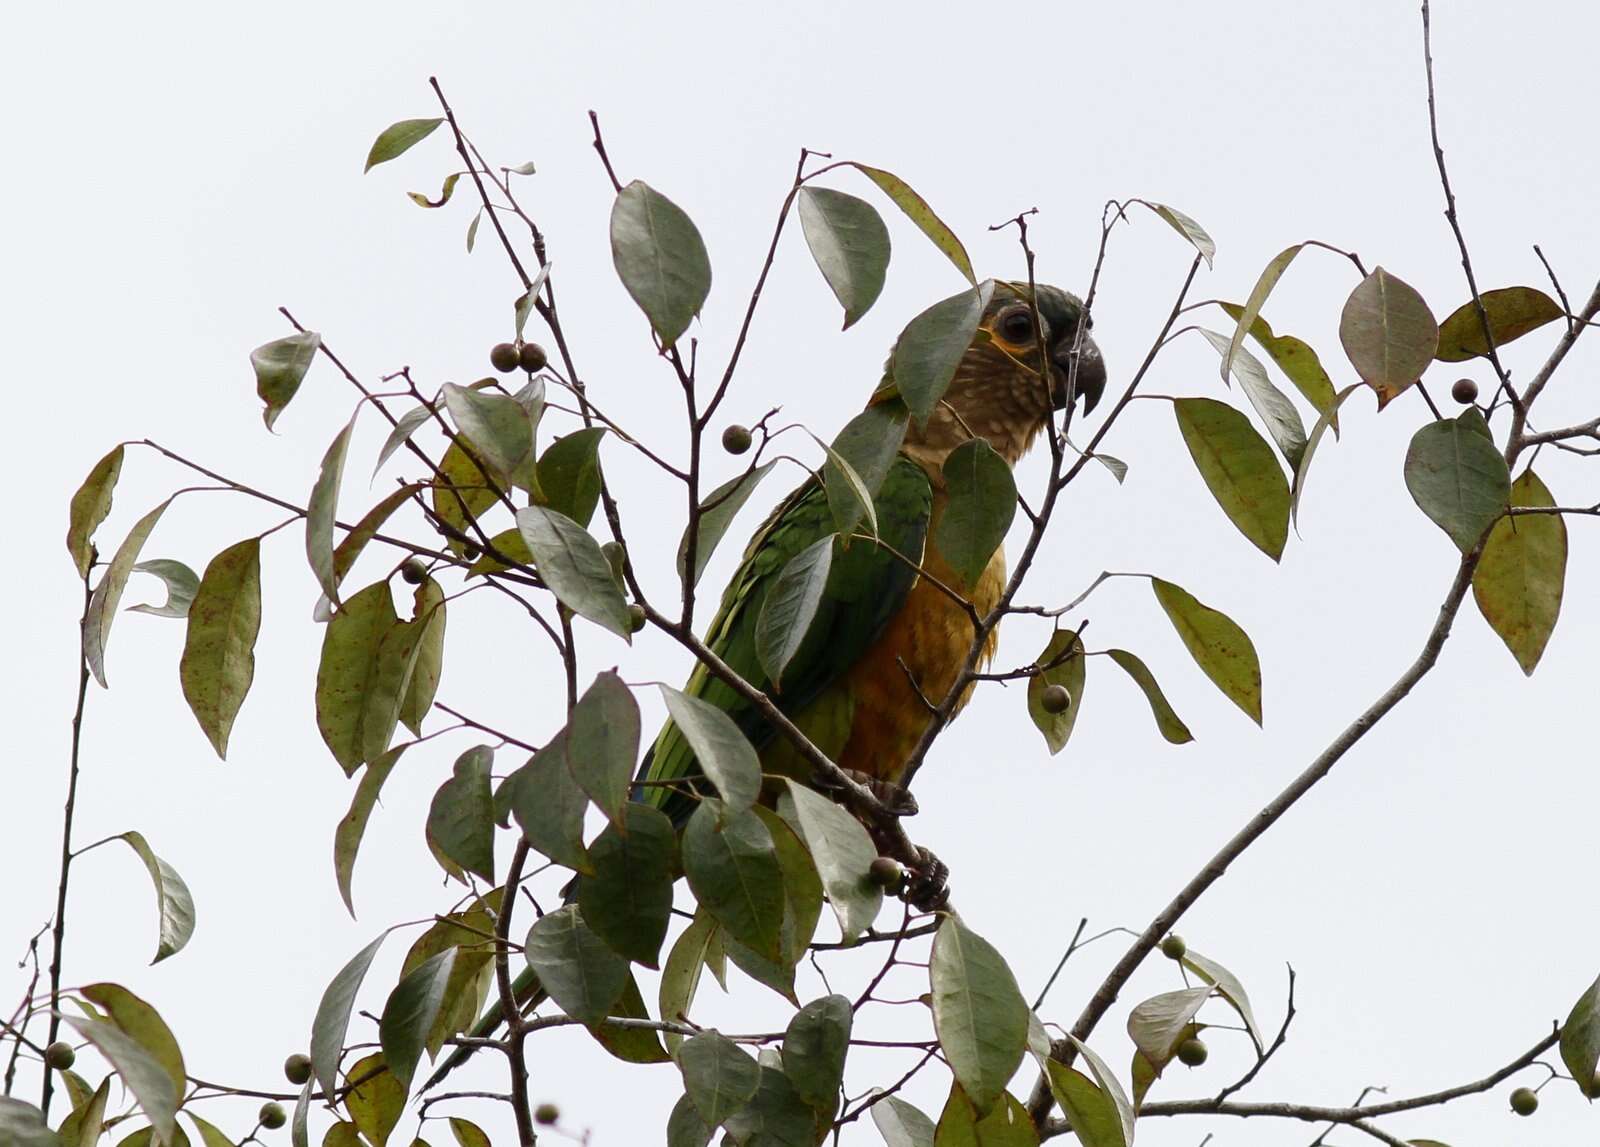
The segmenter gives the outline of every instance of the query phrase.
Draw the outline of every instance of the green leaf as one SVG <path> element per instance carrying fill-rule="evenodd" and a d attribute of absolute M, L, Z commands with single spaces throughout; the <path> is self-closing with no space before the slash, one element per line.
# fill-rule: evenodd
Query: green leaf
<path fill-rule="evenodd" d="M 853 1020 L 850 1000 L 845 996 L 834 994 L 811 1001 L 793 1017 L 787 1027 L 782 1046 L 783 1070 L 802 1099 L 823 1114 L 831 1117 L 838 1104 Z"/>
<path fill-rule="evenodd" d="M 155 854 L 142 834 L 136 831 L 127 831 L 115 838 L 124 840 L 136 853 L 149 872 L 156 891 L 159 922 L 158 950 L 151 964 L 158 963 L 181 950 L 190 941 L 195 925 L 195 908 L 190 890 L 174 868 Z"/>
<path fill-rule="evenodd" d="M 400 447 L 410 440 L 417 430 L 431 418 L 432 410 L 427 405 L 419 405 L 408 411 L 398 419 L 381 447 L 371 474 L 374 478 L 384 464 Z"/>
<path fill-rule="evenodd" d="M 1583 1094 L 1590 1099 L 1600 1098 L 1600 1077 L 1597 1073 L 1597 1067 L 1600 1063 L 1600 978 L 1596 979 L 1575 1003 L 1561 1029 L 1559 1048 L 1562 1059 Z"/>
<path fill-rule="evenodd" d="M 492 1147 L 489 1137 L 481 1128 L 469 1120 L 457 1117 L 449 1117 L 449 1124 L 453 1136 L 460 1147 Z"/>
<path fill-rule="evenodd" d="M 1212 237 L 1192 218 L 1180 211 L 1167 205 L 1155 203 L 1144 203 L 1195 247 L 1206 263 L 1209 269 L 1212 265 L 1216 248 Z"/>
<path fill-rule="evenodd" d="M 485 475 L 483 467 L 457 442 L 452 442 L 439 462 L 439 469 L 442 480 L 436 483 L 433 493 L 434 510 L 443 522 L 459 533 L 474 534 L 472 524 L 499 501 L 503 475 L 492 479 Z M 462 542 L 451 536 L 447 544 L 458 554 L 462 551 Z"/>
<path fill-rule="evenodd" d="M 701 769 L 716 787 L 719 798 L 730 812 L 739 813 L 751 807 L 759 795 L 762 781 L 759 759 L 749 740 L 724 710 L 705 700 L 661 684 L 660 689 L 670 717 L 692 749 Z"/>
<path fill-rule="evenodd" d="M 598 452 L 599 445 L 606 432 L 604 427 L 590 427 L 562 436 L 550 444 L 538 459 L 537 472 L 546 505 L 586 527 L 592 518 L 600 496 L 601 480 Z"/>
<path fill-rule="evenodd" d="M 1426 424 L 1413 437 L 1404 462 L 1405 484 L 1419 508 L 1446 533 L 1463 553 L 1470 551 L 1508 507 L 1511 483 L 1507 464 L 1490 437 L 1481 413 L 1472 407 L 1453 420 L 1438 420 Z"/>
<path fill-rule="evenodd" d="M 495 471 L 509 477 L 519 485 L 528 485 L 522 471 L 533 464 L 533 423 L 526 408 L 514 398 L 446 383 L 443 388 L 445 405 L 458 429 L 467 439 L 475 453 Z"/>
<path fill-rule="evenodd" d="M 628 606 L 616 584 L 608 562 L 594 538 L 573 520 L 546 507 L 530 506 L 517 511 L 516 522 L 523 539 L 533 556 L 540 575 L 561 603 L 569 609 L 631 642 L 631 618 Z"/>
<path fill-rule="evenodd" d="M 430 1031 L 439 1015 L 458 950 L 450 947 L 430 958 L 402 978 L 388 997 L 380 1019 L 380 1038 L 385 1058 L 391 1073 L 399 1084 L 408 1091 Z"/>
<path fill-rule="evenodd" d="M 492 536 L 489 541 L 494 550 L 509 559 L 531 568 L 535 562 L 519 531 L 513 527 Z M 472 563 L 468 570 L 469 577 L 504 571 L 514 567 L 500 561 L 489 552 L 485 552 Z"/>
<path fill-rule="evenodd" d="M 1206 983 L 1215 985 L 1218 993 L 1229 1003 L 1242 1019 L 1259 1055 L 1265 1047 L 1262 1033 L 1243 985 L 1233 973 L 1223 966 L 1189 948 L 1181 961 L 1183 965 Z"/>
<path fill-rule="evenodd" d="M 1073 731 L 1084 693 L 1086 680 L 1086 659 L 1083 646 L 1073 630 L 1057 630 L 1052 636 L 1044 651 L 1034 660 L 1036 665 L 1050 667 L 1028 678 L 1027 705 L 1030 718 L 1045 738 L 1051 754 L 1056 755 L 1065 747 Z M 1061 713 L 1050 713 L 1043 708 L 1042 697 L 1047 687 L 1056 683 L 1067 689 L 1072 703 Z M 1072 656 L 1066 656 L 1069 650 L 1074 651 Z"/>
<path fill-rule="evenodd" d="M 619 191 L 611 212 L 610 235 L 614 267 L 631 297 L 645 314 L 664 346 L 674 345 L 700 311 L 711 286 L 711 269 L 705 245 L 693 222 L 677 205 L 643 182 L 636 180 Z"/>
<path fill-rule="evenodd" d="M 1244 536 L 1275 561 L 1279 560 L 1287 540 L 1290 508 L 1289 485 L 1270 448 L 1241 412 L 1222 402 L 1205 398 L 1180 398 L 1172 403 L 1180 431 L 1205 484 L 1226 514 Z"/>
<path fill-rule="evenodd" d="M 1378 266 L 1351 294 L 1344 306 L 1340 324 L 1340 338 L 1347 356 L 1361 378 L 1377 392 L 1380 410 L 1397 395 L 1417 381 L 1434 358 L 1439 342 L 1439 330 L 1430 309 L 1416 290 Z"/>
<path fill-rule="evenodd" d="M 1520 286 L 1482 292 L 1480 297 L 1497 349 L 1565 315 L 1563 308 L 1541 290 Z M 1447 362 L 1460 362 L 1488 354 L 1488 347 L 1477 306 L 1470 300 L 1450 314 L 1440 325 L 1437 360 Z"/>
<path fill-rule="evenodd" d="M 673 823 L 657 808 L 629 800 L 622 823 L 609 825 L 588 848 L 593 873 L 581 878 L 578 885 L 578 905 L 590 928 L 619 954 L 648 967 L 656 968 L 671 914 L 677 849 Z"/>
<path fill-rule="evenodd" d="M 1161 734 L 1171 744 L 1182 744 L 1190 742 L 1194 739 L 1191 732 L 1174 711 L 1151 672 L 1143 661 L 1131 652 L 1120 649 L 1112 649 L 1107 651 L 1110 658 L 1130 676 L 1146 696 Z"/>
<path fill-rule="evenodd" d="M 468 254 L 471 254 L 474 248 L 478 228 L 482 215 L 482 208 L 480 207 L 469 224 L 466 235 L 466 250 Z"/>
<path fill-rule="evenodd" d="M 1306 448 L 1297 467 L 1293 478 L 1291 498 L 1291 520 L 1297 525 L 1298 508 L 1302 499 L 1311 460 L 1321 441 L 1330 427 L 1338 434 L 1337 418 L 1339 409 L 1349 396 L 1361 388 L 1361 384 L 1357 383 L 1346 387 L 1335 395 L 1332 406 L 1321 414 L 1308 437 Z"/>
<path fill-rule="evenodd" d="M 933 1018 L 937 1038 L 952 1071 L 982 1119 L 994 1108 L 1022 1059 L 1027 1043 L 1029 1009 L 1005 960 L 992 945 L 966 927 L 957 916 L 945 916 L 933 941 L 930 969 Z"/>
<path fill-rule="evenodd" d="M 890 258 L 890 237 L 878 212 L 864 200 L 838 191 L 817 187 L 801 187 L 797 193 L 797 208 L 806 242 L 818 267 L 845 312 L 843 329 L 847 329 L 871 308 L 881 292 Z"/>
<path fill-rule="evenodd" d="M 388 934 L 387 929 L 355 955 L 338 973 L 323 993 L 313 1022 L 310 1049 L 314 1075 L 326 1098 L 331 1102 L 335 1092 L 341 1055 L 356 995 L 379 948 Z"/>
<path fill-rule="evenodd" d="M 889 374 L 899 395 L 919 424 L 925 426 L 954 378 L 956 370 L 972 341 L 994 290 L 993 280 L 987 281 L 934 304 L 912 319 L 899 336 L 892 351 Z"/>
<path fill-rule="evenodd" d="M 816 1112 L 803 1101 L 786 1075 L 776 1067 L 762 1064 L 755 1096 L 726 1121 L 728 1136 L 733 1142 L 754 1147 L 812 1147 L 822 1141 L 831 1126 L 831 1113 L 826 1116 Z"/>
<path fill-rule="evenodd" d="M 1158 1074 L 1175 1053 L 1178 1045 L 1186 1036 L 1196 1014 L 1216 989 L 1209 985 L 1163 993 L 1137 1004 L 1129 1014 L 1127 1029 L 1137 1048 Z"/>
<path fill-rule="evenodd" d="M 711 798 L 702 800 L 685 827 L 682 844 L 684 870 L 696 900 L 725 927 L 729 935 L 768 959 L 778 959 L 781 952 L 781 933 L 785 902 L 782 874 L 771 835 L 765 824 L 751 810 L 734 810 Z"/>
<path fill-rule="evenodd" d="M 531 927 L 526 937 L 524 956 L 549 995 L 564 1012 L 587 1024 L 595 1024 L 607 1017 L 630 979 L 628 962 L 601 939 L 585 922 L 578 905 L 568 904 L 541 917 Z"/>
<path fill-rule="evenodd" d="M 1504 517 L 1492 526 L 1473 578 L 1474 596 L 1481 613 L 1517 660 L 1525 674 L 1531 675 L 1541 658 L 1560 614 L 1567 560 L 1567 529 L 1560 514 L 1530 514 Z M 1510 505 L 1517 507 L 1555 507 L 1555 499 L 1540 478 L 1529 468 L 1510 486 Z"/>
<path fill-rule="evenodd" d="M 316 686 L 316 709 L 318 729 L 334 757 L 348 776 L 366 759 L 366 747 L 372 739 L 366 735 L 369 694 L 382 673 L 382 642 L 399 623 L 387 582 L 381 580 L 352 595 L 325 628 Z"/>
<path fill-rule="evenodd" d="M 525 291 L 514 302 L 514 319 L 515 337 L 519 342 L 523 339 L 526 322 L 536 309 L 541 292 L 550 273 L 552 263 L 547 260 L 539 267 Z M 542 413 L 542 401 L 543 393 L 542 382 L 536 379 L 532 382 L 539 382 L 540 409 Z M 534 413 L 530 407 L 530 414 Z"/>
<path fill-rule="evenodd" d="M 462 172 L 452 172 L 443 181 L 442 190 L 437 200 L 431 199 L 425 194 L 417 192 L 407 192 L 408 197 L 421 208 L 435 209 L 446 205 L 452 196 L 456 185 Z"/>
<path fill-rule="evenodd" d="M 366 766 L 348 811 L 336 826 L 334 844 L 334 864 L 336 880 L 342 898 L 351 916 L 355 917 L 351 889 L 354 863 L 372 810 L 376 804 L 383 785 L 395 765 L 408 746 L 401 745 Z"/>
<path fill-rule="evenodd" d="M 683 1095 L 676 1103 L 669 1117 L 666 1135 L 668 1147 L 707 1147 L 715 1129 L 702 1118 L 688 1095 Z"/>
<path fill-rule="evenodd" d="M 423 118 L 398 121 L 387 128 L 379 135 L 370 148 L 364 168 L 364 173 L 376 165 L 395 159 L 432 133 L 443 122 L 444 118 Z"/>
<path fill-rule="evenodd" d="M 436 792 L 428 813 L 426 830 L 429 843 L 454 863 L 492 883 L 494 878 L 493 832 L 495 819 L 490 775 L 494 751 L 488 746 L 480 745 L 466 750 L 455 762 L 452 776 Z"/>
<path fill-rule="evenodd" d="M 1232 372 L 1292 470 L 1297 467 L 1305 451 L 1307 438 L 1303 422 L 1293 404 L 1271 381 L 1263 364 L 1242 346 L 1232 349 Z M 1222 354 L 1228 354 L 1227 339 L 1216 332 L 1201 329 L 1200 333 Z"/>
<path fill-rule="evenodd" d="M 1010 468 L 984 437 L 971 438 L 949 453 L 942 468 L 948 500 L 936 530 L 935 543 L 964 586 L 974 587 L 1004 539 L 1017 510 L 1017 491 Z"/>
<path fill-rule="evenodd" d="M 406 1090 L 388 1067 L 383 1052 L 378 1052 L 367 1056 L 351 1066 L 348 1077 L 354 1086 L 345 1099 L 345 1110 L 372 1147 L 383 1147 L 403 1114 L 407 1096 Z"/>
<path fill-rule="evenodd" d="M 868 513 L 862 502 L 863 491 L 868 502 L 875 498 L 899 452 L 910 419 L 905 403 L 892 399 L 875 402 L 848 422 L 832 442 L 823 471 L 823 481 L 835 527 L 842 536 L 849 537 L 862 517 Z M 875 507 L 871 512 L 875 532 Z"/>
<path fill-rule="evenodd" d="M 252 683 L 255 664 L 254 649 L 261 621 L 260 538 L 253 537 L 232 545 L 217 555 L 207 566 L 189 610 L 185 645 L 178 669 L 184 697 L 219 757 L 225 759 L 231 728 Z"/>
<path fill-rule="evenodd" d="M 94 551 L 91 541 L 93 534 L 109 513 L 114 489 L 119 477 L 125 449 L 119 444 L 97 462 L 71 499 L 66 544 L 80 577 L 86 577 L 90 569 Z"/>
<path fill-rule="evenodd" d="M 296 394 L 321 344 L 320 334 L 313 331 L 303 331 L 256 347 L 249 356 L 255 376 L 257 395 L 265 405 L 263 412 L 264 424 L 269 431 L 273 430 L 276 420 Z"/>
<path fill-rule="evenodd" d="M 79 989 L 82 997 L 98 1005 L 114 1025 L 152 1057 L 166 1072 L 177 1095 L 187 1087 L 188 1078 L 183 1057 L 174 1035 L 154 1007 L 121 985 L 110 983 L 95 983 Z"/>
<path fill-rule="evenodd" d="M 969 255 L 957 236 L 933 211 L 926 201 L 904 181 L 891 172 L 857 163 L 850 163 L 883 191 L 891 200 L 934 244 L 970 282 L 977 284 Z"/>
<path fill-rule="evenodd" d="M 934 1147 L 935 1126 L 932 1120 L 916 1107 L 894 1095 L 888 1095 L 874 1102 L 869 1110 L 874 1123 L 887 1147 Z"/>
<path fill-rule="evenodd" d="M 332 577 L 336 584 L 341 584 L 367 545 L 392 514 L 414 494 L 425 487 L 423 483 L 406 483 L 393 491 L 369 510 L 332 550 Z M 331 610 L 327 608 L 329 600 L 324 594 L 314 617 L 320 624 L 331 618 Z"/>
<path fill-rule="evenodd" d="M 333 537 L 337 512 L 337 501 L 349 444 L 357 416 L 352 416 L 328 447 L 323 457 L 318 475 L 307 503 L 305 543 L 309 565 L 324 595 L 332 602 L 338 602 L 338 578 L 334 570 Z"/>
<path fill-rule="evenodd" d="M 792 995 L 792 969 L 806 954 L 817 927 L 824 899 L 824 888 L 811 853 L 795 828 L 773 809 L 758 804 L 754 810 L 766 825 L 773 839 L 783 877 L 785 893 L 784 922 L 782 932 L 782 956 L 777 965 L 787 969 L 791 981 L 787 995 Z"/>
<path fill-rule="evenodd" d="M 959 1083 L 953 1083 L 951 1092 L 940 1118 L 933 1142 L 934 1147 L 1039 1147 L 1038 1134 L 1025 1107 L 1007 1092 L 986 1117 L 979 1119 L 970 1099 Z"/>
<path fill-rule="evenodd" d="M 138 1041 L 111 1022 L 63 1016 L 66 1022 L 84 1039 L 91 1043 L 113 1068 L 163 1140 L 171 1142 L 177 1132 L 175 1117 L 180 1095 L 166 1067 Z"/>
<path fill-rule="evenodd" d="M 510 807 L 528 843 L 551 860 L 582 872 L 592 872 L 593 868 L 583 842 L 584 813 L 589 800 L 573 778 L 568 765 L 568 734 L 564 729 L 508 779 Z"/>
<path fill-rule="evenodd" d="M 1222 692 L 1258 724 L 1262 724 L 1262 706 L 1260 664 L 1255 649 L 1247 634 L 1226 615 L 1201 603 L 1178 585 L 1153 577 L 1151 583 L 1156 598 L 1196 663 Z"/>
<path fill-rule="evenodd" d="M 199 584 L 199 577 L 184 563 L 170 559 L 154 559 L 134 565 L 134 572 L 148 573 L 158 578 L 166 589 L 166 600 L 161 604 L 139 604 L 128 607 L 127 612 L 136 612 L 158 617 L 182 619 L 186 618 Z"/>
<path fill-rule="evenodd" d="M 832 564 L 836 535 L 830 534 L 813 543 L 786 563 L 766 596 L 756 623 L 755 650 L 759 663 L 773 683 L 773 691 L 781 693 L 782 672 L 805 642 L 824 596 Z"/>
<path fill-rule="evenodd" d="M 139 520 L 121 544 L 92 592 L 83 626 L 82 640 L 84 656 L 94 677 L 103 688 L 107 686 L 104 664 L 105 651 L 113 621 L 119 609 L 121 599 L 142 547 L 172 499 L 169 498 Z"/>
<path fill-rule="evenodd" d="M 1258 314 L 1250 325 L 1249 333 L 1317 411 L 1324 415 L 1335 406 L 1335 394 L 1333 384 L 1314 349 L 1302 340 L 1291 335 L 1275 335 L 1268 321 Z M 1237 322 L 1244 315 L 1244 308 L 1236 304 L 1219 301 L 1218 305 Z"/>
<path fill-rule="evenodd" d="M 1133 1113 L 1125 1094 L 1104 1063 L 1074 1037 L 1073 1042 L 1084 1056 L 1094 1078 L 1052 1059 L 1045 1062 L 1051 1089 L 1068 1123 L 1084 1147 L 1131 1147 L 1133 1140 Z"/>
<path fill-rule="evenodd" d="M 0 1094 L 0 1141 L 15 1147 L 72 1147 L 46 1125 L 41 1111 L 31 1104 Z"/>
<path fill-rule="evenodd" d="M 789 780 L 779 800 L 779 812 L 803 840 L 812 857 L 840 927 L 843 940 L 852 941 L 874 922 L 884 897 L 881 887 L 868 879 L 867 872 L 878 851 L 864 827 L 845 809 L 803 784 Z"/>
<path fill-rule="evenodd" d="M 57 1147 L 95 1147 L 104 1131 L 104 1117 L 112 1078 L 108 1075 L 82 1105 L 74 1104 L 73 1110 L 59 1125 Z M 7 1127 L 5 1108 L 0 1106 L 0 1141 L 9 1144 L 32 1141 L 18 1134 L 19 1128 Z M 212 1147 L 208 1139 L 206 1147 Z"/>
<path fill-rule="evenodd" d="M 613 669 L 600 673 L 578 701 L 568 725 L 567 762 L 574 779 L 615 826 L 624 827 L 624 814 L 629 804 L 629 790 L 639 752 L 641 722 L 638 706 L 630 690 Z"/>
<path fill-rule="evenodd" d="M 1225 383 L 1247 333 L 1251 333 L 1266 299 L 1305 244 L 1296 244 L 1279 252 L 1265 267 L 1251 291 L 1243 307 L 1230 312 L 1236 320 L 1236 327 L 1230 338 L 1225 340 L 1225 347 L 1218 348 L 1222 356 L 1220 374 Z M 1266 333 L 1270 339 L 1270 327 Z"/>
<path fill-rule="evenodd" d="M 712 554 L 734 519 L 761 481 L 777 463 L 769 462 L 724 482 L 701 501 L 692 583 L 697 584 Z M 688 535 L 687 528 L 677 550 L 677 568 L 680 579 L 685 577 Z"/>
<path fill-rule="evenodd" d="M 614 1057 L 627 1063 L 650 1064 L 672 1062 L 672 1056 L 665 1050 L 656 1031 L 605 1022 L 587 1027 L 589 1032 L 604 1049 Z M 630 971 L 623 992 L 611 1009 L 612 1018 L 651 1020 L 636 982 Z"/>
<path fill-rule="evenodd" d="M 407 951 L 401 966 L 401 978 L 407 977 L 435 957 L 449 950 L 456 953 L 450 971 L 445 977 L 440 1002 L 432 1022 L 422 1031 L 423 1047 L 431 1057 L 437 1056 L 447 1039 L 473 1026 L 485 1003 L 494 974 L 492 933 L 503 896 L 500 889 L 494 889 L 469 904 L 464 910 L 446 914 L 419 936 Z"/>
<path fill-rule="evenodd" d="M 416 587 L 413 596 L 413 618 L 407 625 L 415 633 L 412 645 L 410 673 L 399 704 L 398 717 L 414 734 L 420 736 L 422 723 L 432 707 L 442 672 L 447 616 L 447 609 L 444 591 L 437 581 L 429 577 Z"/>
<path fill-rule="evenodd" d="M 658 1005 L 663 1021 L 684 1022 L 696 996 L 701 973 L 713 936 L 719 926 L 708 914 L 702 911 L 696 913 L 690 924 L 675 941 L 664 963 L 658 991 Z M 663 1033 L 667 1046 L 674 1054 L 684 1037 L 675 1033 Z"/>
<path fill-rule="evenodd" d="M 726 1037 L 715 1031 L 706 1031 L 685 1041 L 678 1050 L 677 1061 L 684 1080 L 686 1094 L 706 1123 L 712 1126 L 720 1125 L 752 1099 L 760 1083 L 761 1070 L 755 1059 Z"/>

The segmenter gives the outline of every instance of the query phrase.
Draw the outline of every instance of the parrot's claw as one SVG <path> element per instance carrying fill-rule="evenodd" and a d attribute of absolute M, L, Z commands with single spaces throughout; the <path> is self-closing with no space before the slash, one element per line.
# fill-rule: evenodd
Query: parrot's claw
<path fill-rule="evenodd" d="M 935 912 L 944 907 L 949 898 L 948 867 L 928 849 L 919 847 L 918 851 L 922 859 L 920 864 L 908 874 L 908 878 L 900 894 L 903 899 L 919 912 Z"/>
<path fill-rule="evenodd" d="M 848 769 L 843 770 L 852 780 L 868 789 L 881 804 L 889 815 L 899 818 L 913 816 L 919 812 L 919 805 L 909 790 L 895 783 L 858 770 Z"/>

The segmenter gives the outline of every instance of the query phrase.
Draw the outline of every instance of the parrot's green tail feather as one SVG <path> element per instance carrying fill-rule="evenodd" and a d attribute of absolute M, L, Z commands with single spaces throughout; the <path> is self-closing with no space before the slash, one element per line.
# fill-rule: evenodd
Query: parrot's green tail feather
<path fill-rule="evenodd" d="M 524 1013 L 537 1006 L 548 997 L 532 968 L 525 968 L 512 984 L 513 998 Z M 449 1074 L 464 1063 L 478 1048 L 468 1046 L 456 1047 L 447 1059 L 439 1066 L 418 1091 L 419 1095 L 434 1088 Z M 505 1010 L 497 998 L 469 1032 L 471 1038 L 486 1039 L 494 1036 L 505 1020 Z"/>

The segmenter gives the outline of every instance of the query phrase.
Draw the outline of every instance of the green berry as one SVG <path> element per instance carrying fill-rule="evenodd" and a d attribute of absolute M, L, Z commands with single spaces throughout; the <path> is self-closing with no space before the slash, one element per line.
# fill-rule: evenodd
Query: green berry
<path fill-rule="evenodd" d="M 258 1114 L 258 1120 L 261 1126 L 269 1130 L 274 1130 L 282 1127 L 287 1121 L 287 1115 L 282 1105 L 276 1102 L 270 1101 L 262 1105 Z"/>
<path fill-rule="evenodd" d="M 538 1105 L 534 1112 L 534 1118 L 537 1123 L 547 1126 L 555 1124 L 560 1118 L 559 1108 L 553 1103 L 546 1102 Z"/>
<path fill-rule="evenodd" d="M 1522 1087 L 1514 1090 L 1510 1096 L 1510 1104 L 1513 1111 L 1520 1116 L 1530 1116 L 1535 1113 L 1539 1105 L 1538 1095 L 1531 1089 Z"/>
<path fill-rule="evenodd" d="M 626 560 L 626 554 L 624 548 L 614 540 L 603 543 L 601 547 L 602 554 L 606 557 L 614 578 L 620 586 L 623 582 L 623 573 Z"/>
<path fill-rule="evenodd" d="M 508 373 L 517 369 L 520 363 L 520 354 L 517 347 L 511 343 L 499 343 L 492 348 L 489 356 L 492 366 L 501 373 Z"/>
<path fill-rule="evenodd" d="M 548 356 L 543 347 L 536 343 L 524 343 L 519 352 L 519 364 L 524 371 L 535 372 L 542 370 L 548 362 Z"/>
<path fill-rule="evenodd" d="M 639 633 L 647 623 L 647 616 L 643 606 L 633 602 L 629 607 L 629 625 L 630 633 Z"/>
<path fill-rule="evenodd" d="M 47 1046 L 44 1052 L 45 1063 L 51 1068 L 58 1070 L 65 1070 L 71 1068 L 75 1062 L 76 1056 L 75 1051 L 71 1045 L 63 1041 L 57 1041 Z"/>
<path fill-rule="evenodd" d="M 1209 1053 L 1207 1047 L 1203 1041 L 1196 1037 L 1192 1037 L 1180 1042 L 1177 1051 L 1177 1057 L 1185 1066 L 1196 1067 L 1206 1062 Z"/>
<path fill-rule="evenodd" d="M 1455 401 L 1461 404 L 1466 405 L 1474 403 L 1478 397 L 1479 391 L 1477 383 L 1471 378 L 1461 378 L 1454 383 L 1451 390 L 1451 394 Z"/>
<path fill-rule="evenodd" d="M 1179 935 L 1174 933 L 1167 936 L 1160 942 L 1160 949 L 1164 955 L 1174 960 L 1182 959 L 1187 951 L 1186 941 Z"/>
<path fill-rule="evenodd" d="M 1070 708 L 1072 701 L 1070 693 L 1065 686 L 1058 684 L 1049 684 L 1040 695 L 1039 702 L 1040 706 L 1046 714 L 1057 715 L 1064 713 Z"/>
<path fill-rule="evenodd" d="M 312 1062 L 306 1054 L 296 1053 L 287 1057 L 283 1066 L 284 1075 L 291 1084 L 298 1086 L 305 1084 L 310 1078 L 312 1073 Z"/>
<path fill-rule="evenodd" d="M 900 866 L 893 858 L 885 856 L 877 856 L 871 863 L 868 870 L 868 878 L 874 885 L 887 889 L 899 887 L 903 878 L 903 872 Z"/>
<path fill-rule="evenodd" d="M 482 553 L 481 549 L 477 544 L 470 541 L 460 543 L 461 554 L 467 561 L 475 561 Z"/>
<path fill-rule="evenodd" d="M 750 449 L 753 440 L 751 431 L 742 425 L 732 424 L 725 429 L 721 439 L 724 449 L 729 453 L 735 455 L 741 455 Z"/>
<path fill-rule="evenodd" d="M 413 557 L 408 559 L 402 564 L 400 572 L 403 580 L 407 583 L 413 585 L 419 585 L 427 580 L 428 574 L 426 566 L 417 558 Z"/>

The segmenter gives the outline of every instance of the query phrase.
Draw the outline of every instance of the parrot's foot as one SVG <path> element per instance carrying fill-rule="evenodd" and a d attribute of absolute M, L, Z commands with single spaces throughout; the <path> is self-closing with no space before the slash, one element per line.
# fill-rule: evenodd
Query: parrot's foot
<path fill-rule="evenodd" d="M 928 849 L 918 847 L 921 863 L 908 873 L 908 878 L 900 894 L 903 899 L 919 912 L 934 912 L 944 907 L 949 898 L 948 867 Z"/>
<path fill-rule="evenodd" d="M 846 769 L 846 774 L 855 782 L 867 788 L 882 805 L 889 815 L 899 818 L 913 816 L 919 812 L 919 805 L 909 790 L 891 781 L 855 769 Z"/>

